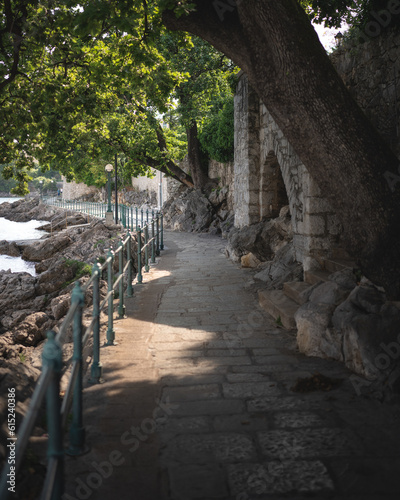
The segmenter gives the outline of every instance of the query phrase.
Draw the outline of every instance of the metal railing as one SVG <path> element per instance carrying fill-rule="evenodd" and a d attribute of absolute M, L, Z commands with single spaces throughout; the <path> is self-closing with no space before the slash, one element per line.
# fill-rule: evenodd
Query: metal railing
<path fill-rule="evenodd" d="M 93 334 L 93 354 L 89 382 L 100 383 L 102 375 L 102 366 L 100 360 L 100 313 L 107 305 L 108 309 L 108 321 L 105 346 L 114 345 L 115 333 L 113 324 L 114 308 L 114 293 L 118 286 L 118 316 L 121 320 L 125 315 L 124 292 L 124 277 L 127 273 L 127 282 L 126 293 L 127 297 L 133 297 L 132 257 L 131 250 L 132 234 L 128 228 L 126 235 L 122 237 L 114 251 L 110 249 L 103 264 L 97 262 L 93 265 L 91 277 L 83 286 L 77 281 L 71 295 L 71 306 L 57 334 L 53 331 L 48 332 L 42 355 L 43 363 L 42 372 L 35 387 L 26 416 L 23 420 L 17 434 L 15 450 L 11 461 L 11 454 L 7 457 L 0 480 L 0 498 L 6 500 L 10 494 L 9 483 L 11 477 L 16 478 L 19 470 L 36 420 L 43 402 L 46 398 L 46 405 L 48 432 L 48 457 L 47 472 L 40 500 L 61 500 L 64 490 L 64 454 L 81 455 L 87 450 L 83 420 L 83 364 L 82 351 Z M 163 248 L 162 214 L 158 213 L 155 219 L 151 219 L 151 225 L 147 224 L 137 229 L 138 262 L 137 283 L 142 283 L 142 266 L 149 272 L 149 252 L 151 263 L 156 263 L 155 258 Z M 67 388 L 61 402 L 60 398 L 60 382 L 62 370 L 62 348 L 68 329 L 72 325 L 73 332 L 73 348 L 72 367 Z M 93 286 L 93 304 L 92 321 L 85 331 L 82 322 L 85 292 Z M 63 434 L 72 407 L 72 419 L 69 429 L 69 448 L 64 451 Z M 100 296 L 100 278 L 105 270 L 107 274 L 107 293 L 102 302 Z M 118 274 L 114 276 L 114 261 L 118 256 Z"/>
<path fill-rule="evenodd" d="M 118 204 L 118 221 L 126 228 L 130 228 L 131 231 L 150 223 L 160 212 L 153 208 L 152 209 L 135 207 L 122 204 Z M 88 202 L 77 200 L 65 200 L 58 197 L 42 197 L 42 201 L 47 204 L 53 206 L 67 210 L 81 212 L 94 217 L 105 218 L 108 206 L 106 203 L 92 202 Z M 115 221 L 115 204 L 111 204 L 114 219 Z"/>

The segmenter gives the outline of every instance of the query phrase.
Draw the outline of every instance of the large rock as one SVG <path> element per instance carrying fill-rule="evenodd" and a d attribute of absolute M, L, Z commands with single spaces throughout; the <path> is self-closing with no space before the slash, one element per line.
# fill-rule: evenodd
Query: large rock
<path fill-rule="evenodd" d="M 198 232 L 204 231 L 208 229 L 215 215 L 214 210 L 212 205 L 206 197 L 200 190 L 187 190 L 180 196 L 174 199 L 168 200 L 164 207 L 164 218 L 165 226 L 177 231 Z"/>
<path fill-rule="evenodd" d="M 311 302 L 309 302 L 299 307 L 299 308 L 295 314 L 295 318 L 297 329 L 297 344 L 300 352 L 310 356 L 316 356 L 325 357 L 321 347 L 321 341 L 324 337 L 332 316 L 335 306 L 331 304 L 318 304 Z"/>
<path fill-rule="evenodd" d="M 24 345 L 33 346 L 45 338 L 44 333 L 41 328 L 49 319 L 47 315 L 43 312 L 36 312 L 26 317 L 23 322 L 19 324 L 18 328 L 14 334 L 15 341 Z"/>
<path fill-rule="evenodd" d="M 282 289 L 285 282 L 296 281 L 301 281 L 303 274 L 303 268 L 301 264 L 296 261 L 293 243 L 288 243 L 279 249 L 272 260 L 263 264 L 264 269 L 255 275 L 255 279 L 262 281 L 266 284 L 266 289 Z"/>
<path fill-rule="evenodd" d="M 270 261 L 279 250 L 292 240 L 292 230 L 290 214 L 287 206 L 281 209 L 279 217 L 241 228 L 235 228 L 229 233 L 226 251 L 227 256 L 236 262 L 240 262 L 242 256 L 252 252 L 261 262 Z"/>
<path fill-rule="evenodd" d="M 40 262 L 56 255 L 72 243 L 71 237 L 67 234 L 59 234 L 55 236 L 25 247 L 23 251 L 22 258 L 25 260 L 33 262 Z"/>
<path fill-rule="evenodd" d="M 9 242 L 4 240 L 0 242 L 0 254 L 5 255 L 7 255 L 13 257 L 19 257 L 20 255 L 20 251 L 16 243 L 12 241 L 13 242 Z"/>
<path fill-rule="evenodd" d="M 332 324 L 337 332 L 341 332 L 343 339 L 344 364 L 354 371 L 373 379 L 385 379 L 398 367 L 400 356 L 400 309 L 386 302 L 384 293 L 371 285 L 357 286 L 345 301 L 336 308 L 332 318 Z M 395 351 L 394 355 L 389 354 L 391 349 Z"/>

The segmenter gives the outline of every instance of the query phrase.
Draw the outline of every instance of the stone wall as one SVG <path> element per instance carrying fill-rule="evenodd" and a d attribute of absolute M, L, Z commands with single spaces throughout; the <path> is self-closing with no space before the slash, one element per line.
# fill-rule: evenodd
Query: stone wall
<path fill-rule="evenodd" d="M 242 74 L 239 81 L 235 98 L 235 144 L 234 179 L 235 191 L 234 198 L 235 226 L 241 228 L 276 216 L 284 204 L 289 204 L 293 230 L 296 259 L 303 264 L 305 270 L 318 269 L 323 256 L 330 252 L 331 247 L 336 246 L 340 229 L 330 205 L 321 196 L 318 187 L 266 108 L 248 84 L 246 75 Z"/>
<path fill-rule="evenodd" d="M 229 211 L 233 211 L 234 201 L 234 162 L 222 163 L 218 162 L 215 160 L 210 160 L 209 165 L 209 177 L 212 179 L 218 179 L 218 183 L 221 188 L 228 187 L 227 202 L 227 208 Z"/>
<path fill-rule="evenodd" d="M 79 199 L 86 196 L 91 196 L 95 195 L 99 191 L 96 187 L 92 186 L 88 186 L 84 183 L 68 182 L 65 177 L 62 177 L 63 183 L 62 199 L 66 200 L 70 200 Z"/>
<path fill-rule="evenodd" d="M 358 103 L 397 155 L 400 155 L 400 139 L 399 135 L 400 121 L 400 33 L 391 32 L 371 39 L 367 42 L 357 46 L 348 42 L 331 55 L 331 59 L 346 85 Z"/>
<path fill-rule="evenodd" d="M 275 216 L 286 199 L 280 187 L 284 184 L 292 221 L 296 259 L 303 264 L 304 270 L 319 269 L 324 257 L 347 257 L 341 248 L 340 237 L 342 228 L 328 201 L 321 196 L 317 183 L 311 177 L 294 150 L 281 131 L 266 108 L 249 85 L 246 74 L 241 73 L 235 98 L 235 125 L 234 198 L 235 226 L 241 228 Z M 399 138 L 400 122 L 399 90 L 400 82 L 400 36 L 390 33 L 355 48 L 337 50 L 332 56 L 332 60 L 344 81 L 361 107 L 396 153 L 400 155 L 400 142 Z"/>

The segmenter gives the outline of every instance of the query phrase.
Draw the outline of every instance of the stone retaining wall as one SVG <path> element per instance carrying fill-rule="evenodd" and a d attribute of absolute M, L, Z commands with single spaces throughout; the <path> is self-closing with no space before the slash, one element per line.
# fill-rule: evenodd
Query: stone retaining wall
<path fill-rule="evenodd" d="M 235 97 L 235 149 L 234 172 L 234 198 L 235 226 L 241 228 L 275 216 L 284 204 L 289 204 L 293 228 L 296 259 L 303 264 L 304 270 L 318 269 L 324 257 L 344 257 L 340 242 L 341 226 L 328 201 L 321 196 L 317 183 L 312 179 L 304 165 L 273 119 L 268 110 L 248 84 L 247 75 L 241 73 Z M 359 104 L 395 151 L 400 154 L 399 132 L 400 128 L 399 90 L 400 82 L 400 35 L 391 34 L 347 50 L 339 49 L 332 57 L 333 62 Z M 282 185 L 286 192 L 287 200 L 282 192 Z"/>

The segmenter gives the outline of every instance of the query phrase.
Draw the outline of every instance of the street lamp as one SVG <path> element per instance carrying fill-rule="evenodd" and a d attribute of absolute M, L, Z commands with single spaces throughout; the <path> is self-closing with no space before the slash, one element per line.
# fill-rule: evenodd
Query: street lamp
<path fill-rule="evenodd" d="M 111 173 L 113 170 L 113 165 L 108 163 L 105 167 L 105 171 L 107 172 L 108 176 L 108 206 L 106 214 L 106 223 L 108 224 L 112 224 L 113 222 L 113 214 L 111 204 Z"/>

